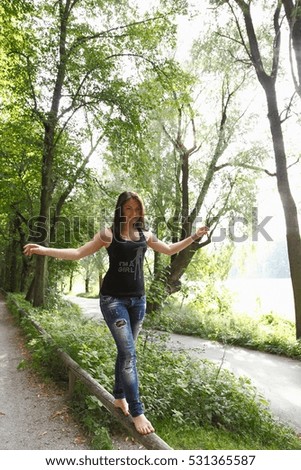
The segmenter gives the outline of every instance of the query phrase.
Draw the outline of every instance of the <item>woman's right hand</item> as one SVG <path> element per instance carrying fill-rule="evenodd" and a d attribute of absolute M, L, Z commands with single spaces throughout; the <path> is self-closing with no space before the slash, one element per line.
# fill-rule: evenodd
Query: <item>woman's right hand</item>
<path fill-rule="evenodd" d="M 23 251 L 24 255 L 29 256 L 34 255 L 32 254 L 42 255 L 46 255 L 46 252 L 47 248 L 43 246 L 36 244 L 26 244 L 23 249 Z"/>

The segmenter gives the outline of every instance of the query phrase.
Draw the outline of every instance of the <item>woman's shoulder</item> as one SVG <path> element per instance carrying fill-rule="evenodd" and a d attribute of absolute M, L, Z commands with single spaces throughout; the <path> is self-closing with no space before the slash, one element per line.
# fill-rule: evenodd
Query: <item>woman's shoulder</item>
<path fill-rule="evenodd" d="M 98 236 L 101 241 L 106 245 L 108 245 L 112 242 L 113 236 L 113 234 L 111 228 L 105 227 L 98 232 Z"/>
<path fill-rule="evenodd" d="M 143 234 L 147 243 L 149 241 L 155 238 L 154 237 L 153 231 L 152 233 L 150 230 L 145 230 L 144 228 L 143 233 Z"/>

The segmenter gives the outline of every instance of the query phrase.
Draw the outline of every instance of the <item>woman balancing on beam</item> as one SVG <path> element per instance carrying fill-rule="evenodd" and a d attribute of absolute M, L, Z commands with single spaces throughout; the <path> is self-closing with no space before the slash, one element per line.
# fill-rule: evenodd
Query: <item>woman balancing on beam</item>
<path fill-rule="evenodd" d="M 100 293 L 100 306 L 104 319 L 108 326 L 116 343 L 118 353 L 115 368 L 114 405 L 122 410 L 126 416 L 131 414 L 135 428 L 140 434 L 147 435 L 155 430 L 144 414 L 143 406 L 140 400 L 136 361 L 135 343 L 141 328 L 146 308 L 146 301 L 144 287 L 143 266 L 144 256 L 148 246 L 154 250 L 163 254 L 172 255 L 184 249 L 208 232 L 208 227 L 200 227 L 195 234 L 175 243 L 167 244 L 157 239 L 155 235 L 144 229 L 144 209 L 143 202 L 135 192 L 123 192 L 118 198 L 112 227 L 103 229 L 90 241 L 78 248 L 62 249 L 44 247 L 36 244 L 27 244 L 24 248 L 25 255 L 43 255 L 68 260 L 78 260 L 94 253 L 103 247 L 107 249 L 109 257 L 109 268 L 104 278 Z"/>

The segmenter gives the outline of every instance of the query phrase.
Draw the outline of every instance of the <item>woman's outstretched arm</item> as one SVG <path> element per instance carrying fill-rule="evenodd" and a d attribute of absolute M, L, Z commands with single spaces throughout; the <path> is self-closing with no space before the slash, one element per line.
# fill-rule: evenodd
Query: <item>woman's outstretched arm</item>
<path fill-rule="evenodd" d="M 209 234 L 209 228 L 205 226 L 199 228 L 194 234 L 184 239 L 174 243 L 168 244 L 158 239 L 154 234 L 148 233 L 147 242 L 148 244 L 153 250 L 164 254 L 171 255 L 175 254 L 181 251 L 190 245 L 195 241 L 200 238 L 205 234 Z"/>
<path fill-rule="evenodd" d="M 45 247 L 37 244 L 33 244 L 29 243 L 24 246 L 24 253 L 26 256 L 30 256 L 34 254 L 39 255 L 48 256 L 60 259 L 69 260 L 78 260 L 87 256 L 91 255 L 96 252 L 103 247 L 108 247 L 112 240 L 112 233 L 110 229 L 103 229 L 94 236 L 92 240 L 81 246 L 77 248 L 55 248 Z"/>

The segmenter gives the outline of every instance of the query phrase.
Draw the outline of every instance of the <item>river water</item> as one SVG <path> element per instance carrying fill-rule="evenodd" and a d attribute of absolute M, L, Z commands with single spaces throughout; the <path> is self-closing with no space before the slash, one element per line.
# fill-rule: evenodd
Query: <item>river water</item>
<path fill-rule="evenodd" d="M 233 304 L 234 310 L 238 313 L 246 313 L 253 316 L 272 312 L 292 321 L 295 321 L 293 295 L 292 287 L 290 278 L 265 278 L 247 279 L 242 278 L 238 279 L 229 279 L 222 284 L 229 289 L 233 296 Z"/>

